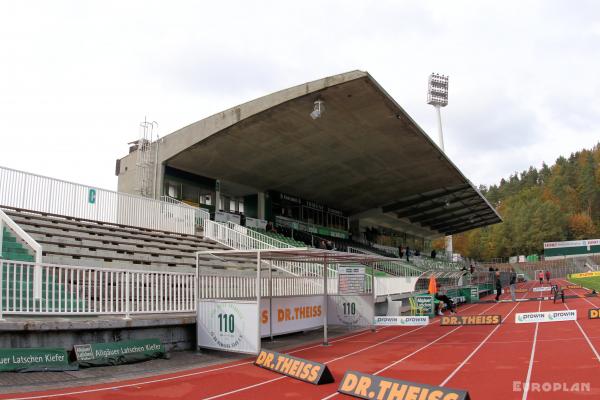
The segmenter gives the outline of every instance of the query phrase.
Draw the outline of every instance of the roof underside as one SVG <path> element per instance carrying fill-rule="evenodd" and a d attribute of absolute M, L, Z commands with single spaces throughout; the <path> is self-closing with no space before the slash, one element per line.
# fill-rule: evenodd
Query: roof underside
<path fill-rule="evenodd" d="M 247 185 L 260 190 L 275 190 L 296 195 L 341 209 L 352 215 L 375 209 L 409 223 L 416 224 L 432 234 L 452 234 L 502 221 L 496 212 L 458 169 L 390 96 L 377 83 L 369 74 L 355 72 L 358 77 L 305 94 L 249 116 L 185 148 L 167 161 L 167 165 L 200 175 Z M 321 118 L 314 120 L 309 116 L 315 99 L 323 99 L 326 110 Z"/>

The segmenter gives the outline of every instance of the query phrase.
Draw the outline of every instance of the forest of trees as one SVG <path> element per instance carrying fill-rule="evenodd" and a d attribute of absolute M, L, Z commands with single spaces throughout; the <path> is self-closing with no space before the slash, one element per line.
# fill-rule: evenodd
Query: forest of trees
<path fill-rule="evenodd" d="M 518 255 L 543 254 L 543 242 L 596 238 L 600 237 L 600 143 L 590 150 L 583 150 L 573 154 L 568 158 L 561 157 L 550 167 L 544 163 L 539 170 L 533 167 L 519 174 L 511 175 L 508 180 L 502 179 L 499 185 L 481 186 L 481 191 L 504 219 L 503 223 L 473 230 L 453 236 L 454 251 L 468 257 L 480 260 L 487 260 Z M 443 244 L 438 242 L 434 246 L 443 248 Z"/>

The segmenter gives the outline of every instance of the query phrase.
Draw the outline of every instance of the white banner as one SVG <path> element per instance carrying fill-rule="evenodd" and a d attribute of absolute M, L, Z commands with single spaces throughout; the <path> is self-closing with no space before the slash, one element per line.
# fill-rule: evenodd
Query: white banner
<path fill-rule="evenodd" d="M 569 321 L 573 320 L 577 320 L 577 310 L 565 310 L 563 311 L 535 312 L 527 313 L 519 313 L 515 314 L 515 323 L 527 323 L 550 322 Z"/>
<path fill-rule="evenodd" d="M 266 228 L 267 222 L 268 221 L 259 219 L 247 217 L 246 218 L 245 226 L 251 228 L 255 228 L 265 230 Z"/>
<path fill-rule="evenodd" d="M 535 287 L 531 290 L 534 292 L 538 292 L 551 291 L 551 287 Z"/>
<path fill-rule="evenodd" d="M 274 335 L 303 331 L 316 328 L 323 326 L 324 298 L 321 294 L 320 296 L 277 297 L 272 299 L 272 309 L 273 317 L 271 322 Z M 260 332 L 262 337 L 270 336 L 270 326 L 269 298 L 261 298 L 261 304 L 260 317 L 261 323 Z"/>
<path fill-rule="evenodd" d="M 328 297 L 328 324 L 334 325 L 357 326 L 371 326 L 374 319 L 374 301 L 372 293 L 363 295 L 332 295 Z"/>
<path fill-rule="evenodd" d="M 229 213 L 221 211 L 216 211 L 215 214 L 215 222 L 228 222 L 230 221 L 237 224 L 241 224 L 241 219 L 240 215 L 234 214 Z"/>
<path fill-rule="evenodd" d="M 374 319 L 374 324 L 378 326 L 421 326 L 429 324 L 429 316 L 376 316 Z"/>
<path fill-rule="evenodd" d="M 258 320 L 258 306 L 257 302 L 225 300 L 201 300 L 198 302 L 197 319 L 198 347 L 215 349 L 234 352 L 258 354 L 260 347 L 260 342 Z"/>

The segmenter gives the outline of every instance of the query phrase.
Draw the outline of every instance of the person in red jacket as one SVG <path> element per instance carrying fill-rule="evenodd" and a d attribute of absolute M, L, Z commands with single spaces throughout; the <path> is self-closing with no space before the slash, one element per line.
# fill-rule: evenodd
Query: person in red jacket
<path fill-rule="evenodd" d="M 538 275 L 539 281 L 541 286 L 542 283 L 543 285 L 544 274 L 543 270 L 542 272 L 541 270 Z"/>
<path fill-rule="evenodd" d="M 551 275 L 549 270 L 547 270 L 545 274 L 547 282 L 550 283 L 550 279 Z"/>

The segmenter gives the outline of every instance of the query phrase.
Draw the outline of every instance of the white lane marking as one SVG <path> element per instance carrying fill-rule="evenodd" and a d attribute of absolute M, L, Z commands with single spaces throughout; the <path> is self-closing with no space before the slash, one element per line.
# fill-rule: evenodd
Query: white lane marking
<path fill-rule="evenodd" d="M 463 361 L 439 386 L 443 386 L 454 377 L 454 376 L 479 350 L 488 340 L 502 325 L 498 324 L 469 355 Z M 522 304 L 517 302 L 515 305 L 504 318 L 508 318 L 519 304 Z M 523 297 L 526 295 L 524 293 Z"/>
<path fill-rule="evenodd" d="M 152 379 L 147 381 L 132 383 L 100 388 L 90 389 L 61 393 L 10 398 L 6 400 L 29 400 L 51 398 L 89 393 L 133 387 L 168 381 L 183 378 L 205 374 L 210 372 L 214 372 L 251 364 L 255 361 L 249 361 L 247 362 L 239 363 L 223 367 L 172 376 L 165 378 Z M 341 338 L 332 340 L 331 343 L 343 341 L 355 337 L 363 335 L 370 332 L 368 329 L 363 332 Z M 297 353 L 303 351 L 323 346 L 320 344 L 310 346 L 294 350 L 288 353 L 289 354 Z"/>
<path fill-rule="evenodd" d="M 533 342 L 528 370 L 526 380 L 523 389 L 523 393 L 522 400 L 526 400 L 528 395 L 531 376 L 532 372 L 534 356 L 535 356 L 535 350 L 537 339 L 539 324 L 540 323 L 536 323 L 534 338 Z M 541 301 L 539 301 L 538 313 L 541 309 Z"/>
<path fill-rule="evenodd" d="M 576 319 L 575 322 L 591 349 L 596 357 L 596 358 L 600 363 L 600 356 L 586 333 L 583 329 L 579 322 Z M 597 306 L 587 299 L 587 298 L 583 297 L 583 299 L 593 306 L 595 307 Z M 570 310 L 570 309 L 566 303 L 564 303 L 564 305 L 566 309 Z M 568 290 L 573 291 L 574 294 L 575 292 L 571 289 Z"/>
<path fill-rule="evenodd" d="M 430 346 L 445 337 L 459 329 L 463 327 L 458 325 L 458 327 L 445 334 L 434 341 L 424 346 L 399 360 L 396 361 L 380 370 L 372 374 L 377 375 L 405 360 L 408 358 Z M 335 392 L 321 399 L 322 400 L 327 400 L 336 396 L 340 393 Z M 482 311 L 479 315 L 480 315 L 499 304 L 501 303 L 496 303 Z"/>

